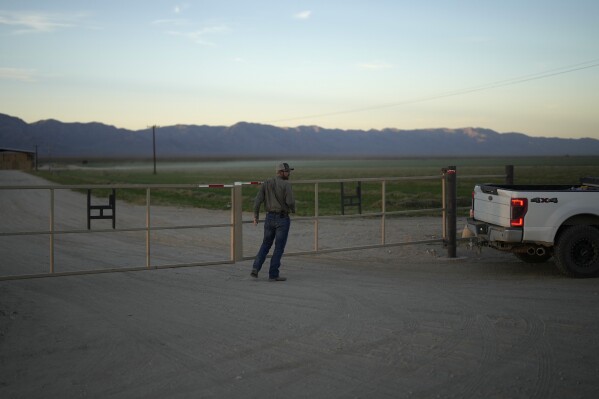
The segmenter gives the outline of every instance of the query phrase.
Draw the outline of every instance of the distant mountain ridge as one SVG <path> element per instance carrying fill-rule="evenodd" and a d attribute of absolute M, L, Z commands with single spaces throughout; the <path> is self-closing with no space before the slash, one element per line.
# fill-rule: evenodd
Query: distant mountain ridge
<path fill-rule="evenodd" d="M 157 156 L 163 158 L 219 158 L 244 157 L 249 158 L 358 157 L 477 156 L 575 155 L 599 155 L 599 140 L 590 138 L 575 139 L 531 137 L 521 133 L 499 133 L 489 129 L 479 128 L 402 130 L 396 129 L 370 130 L 351 130 L 327 129 L 316 126 L 300 126 L 293 128 L 284 128 L 254 123 L 240 122 L 231 126 L 183 125 L 165 126 L 156 129 L 156 142 Z M 147 158 L 152 156 L 152 139 L 151 128 L 133 131 L 99 123 L 64 123 L 53 119 L 40 121 L 29 124 L 16 117 L 0 114 L 0 148 L 9 148 L 31 150 L 37 145 L 40 158 L 54 157 L 97 158 Z"/>

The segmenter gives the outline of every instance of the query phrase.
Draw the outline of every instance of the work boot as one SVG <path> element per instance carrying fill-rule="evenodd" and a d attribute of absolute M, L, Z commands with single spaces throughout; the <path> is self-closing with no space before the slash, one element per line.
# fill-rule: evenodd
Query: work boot
<path fill-rule="evenodd" d="M 278 276 L 280 277 L 273 278 L 269 278 L 270 283 L 271 282 L 282 281 L 286 281 L 287 279 L 288 278 L 284 277 Z"/>
<path fill-rule="evenodd" d="M 252 269 L 251 274 L 250 273 L 251 277 L 256 278 L 258 277 L 258 270 L 256 269 Z"/>

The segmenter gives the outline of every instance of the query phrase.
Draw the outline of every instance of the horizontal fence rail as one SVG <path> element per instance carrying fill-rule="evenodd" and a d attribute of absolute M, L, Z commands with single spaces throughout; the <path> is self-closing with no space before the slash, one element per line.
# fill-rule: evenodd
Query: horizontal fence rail
<path fill-rule="evenodd" d="M 151 215 L 151 191 L 159 189 L 200 189 L 197 184 L 93 184 L 89 185 L 60 185 L 0 186 L 0 191 L 23 190 L 43 190 L 49 192 L 49 226 L 47 230 L 0 232 L 0 237 L 23 236 L 49 236 L 49 242 L 48 273 L 23 274 L 9 275 L 0 274 L 0 280 L 40 277 L 72 275 L 122 271 L 132 271 L 192 266 L 196 266 L 233 263 L 233 255 L 232 251 L 225 257 L 217 261 L 212 261 L 157 265 L 152 265 L 152 246 L 151 233 L 159 231 L 217 228 L 226 228 L 233 229 L 233 222 L 225 223 L 194 224 L 167 226 L 153 226 Z M 62 230 L 56 229 L 55 204 L 55 192 L 61 190 L 77 190 L 82 191 L 87 189 L 121 190 L 126 189 L 145 190 L 146 194 L 145 215 L 145 226 L 141 227 L 114 228 L 110 229 L 72 229 Z M 145 266 L 130 266 L 126 267 L 69 271 L 59 272 L 55 270 L 55 240 L 57 236 L 80 234 L 121 233 L 130 233 L 133 232 L 145 232 Z"/>
<path fill-rule="evenodd" d="M 49 236 L 48 273 L 40 273 L 5 275 L 0 267 L 0 280 L 111 272 L 128 271 L 222 264 L 228 264 L 255 258 L 243 255 L 243 225 L 252 223 L 251 219 L 243 221 L 243 186 L 260 185 L 259 181 L 228 184 L 97 184 L 73 185 L 22 185 L 0 186 L 0 195 L 9 191 L 32 190 L 41 190 L 49 192 L 48 205 L 48 229 L 21 231 L 0 231 L 0 237 Z M 311 250 L 285 252 L 285 256 L 295 256 L 299 255 L 382 248 L 418 244 L 447 243 L 447 207 L 446 194 L 447 175 L 444 168 L 442 175 L 398 177 L 301 180 L 291 182 L 293 186 L 306 185 L 313 185 L 314 205 L 314 215 L 293 217 L 294 222 L 307 221 L 313 223 L 314 242 Z M 85 191 L 85 190 L 145 190 L 145 225 L 141 227 L 86 229 L 57 229 L 55 192 L 61 190 Z M 87 270 L 57 271 L 55 266 L 55 238 L 62 236 L 81 234 L 97 234 L 130 233 L 145 232 L 145 266 L 135 266 L 100 268 L 94 268 Z M 152 225 L 151 190 L 177 190 L 180 189 L 194 190 L 215 189 L 230 190 L 230 222 L 163 226 Z M 218 260 L 157 265 L 152 260 L 152 232 L 176 230 L 207 229 L 209 228 L 226 228 L 230 229 L 229 253 Z M 321 215 L 319 208 L 320 203 L 319 194 L 320 187 L 325 184 L 350 182 L 377 183 L 381 184 L 381 210 L 357 214 Z M 319 234 L 322 222 L 355 218 L 380 218 L 380 230 L 379 243 L 329 248 L 321 248 Z M 435 208 L 393 211 L 387 210 L 387 191 L 388 183 L 421 180 L 438 180 L 442 190 L 442 208 Z M 410 215 L 433 212 L 442 212 L 439 229 L 443 238 L 405 241 L 389 240 L 387 232 L 387 217 Z M 460 177 L 466 179 L 506 178 L 506 175 L 470 175 Z"/>

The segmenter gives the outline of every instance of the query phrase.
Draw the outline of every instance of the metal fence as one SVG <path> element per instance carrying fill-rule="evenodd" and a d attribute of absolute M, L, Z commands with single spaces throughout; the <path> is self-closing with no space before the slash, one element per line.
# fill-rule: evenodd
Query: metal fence
<path fill-rule="evenodd" d="M 23 236 L 31 237 L 36 236 L 48 237 L 48 272 L 6 275 L 0 268 L 0 280 L 125 271 L 130 271 L 221 264 L 229 264 L 254 258 L 244 255 L 243 225 L 254 222 L 249 220 L 243 221 L 243 190 L 244 186 L 262 184 L 258 182 L 237 182 L 233 184 L 209 185 L 177 184 L 153 185 L 126 184 L 106 185 L 74 185 L 0 186 L 0 193 L 18 190 L 42 190 L 48 192 L 48 229 L 28 231 L 0 231 L 0 238 Z M 441 243 L 448 245 L 450 258 L 456 254 L 450 250 L 455 247 L 455 188 L 456 180 L 455 167 L 443 168 L 441 175 L 431 176 L 311 180 L 292 181 L 293 185 L 312 185 L 314 192 L 314 212 L 313 216 L 294 217 L 294 222 L 307 221 L 313 224 L 313 247 L 309 250 L 285 252 L 285 256 L 326 253 L 419 244 Z M 145 226 L 107 229 L 57 229 L 56 221 L 55 193 L 60 190 L 96 190 L 94 189 L 115 190 L 132 189 L 145 191 Z M 122 233 L 140 232 L 145 234 L 145 265 L 101 268 L 93 267 L 87 270 L 57 271 L 55 265 L 56 237 L 75 234 Z M 152 223 L 152 206 L 151 202 L 153 190 L 173 190 L 177 189 L 198 190 L 215 188 L 229 190 L 231 194 L 230 223 L 221 223 L 157 226 Z M 227 228 L 230 232 L 230 236 L 228 252 L 218 259 L 212 259 L 204 261 L 169 264 L 153 264 L 152 232 L 171 230 L 196 229 L 207 229 L 209 228 Z M 319 190 L 322 184 L 354 182 L 366 183 L 379 183 L 381 187 L 380 211 L 346 215 L 321 215 L 319 208 Z M 378 243 L 352 246 L 321 248 L 319 234 L 322 224 L 332 220 L 352 218 L 380 218 L 380 223 Z M 394 211 L 387 210 L 387 187 L 388 183 L 413 181 L 426 180 L 438 181 L 441 187 L 441 208 Z M 387 235 L 387 221 L 390 217 L 423 213 L 440 212 L 439 229 L 440 238 L 421 240 L 395 240 Z M 507 175 L 485 175 L 483 176 L 464 176 L 464 178 L 505 178 Z M 447 189 L 448 181 L 452 186 Z"/>

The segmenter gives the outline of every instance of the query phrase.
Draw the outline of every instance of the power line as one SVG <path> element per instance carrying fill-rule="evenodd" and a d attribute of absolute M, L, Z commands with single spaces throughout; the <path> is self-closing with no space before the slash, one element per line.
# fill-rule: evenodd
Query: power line
<path fill-rule="evenodd" d="M 380 109 L 396 107 L 435 100 L 450 97 L 499 88 L 547 78 L 555 76 L 574 72 L 586 69 L 594 68 L 599 66 L 599 59 L 594 59 L 581 63 L 557 68 L 542 72 L 520 76 L 477 86 L 441 93 L 431 96 L 418 98 L 397 102 L 366 107 L 357 108 L 318 114 L 307 115 L 268 121 L 263 123 L 273 123 L 332 116 L 376 110 Z"/>

